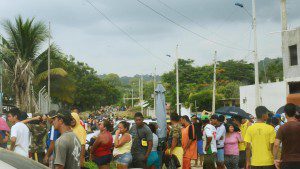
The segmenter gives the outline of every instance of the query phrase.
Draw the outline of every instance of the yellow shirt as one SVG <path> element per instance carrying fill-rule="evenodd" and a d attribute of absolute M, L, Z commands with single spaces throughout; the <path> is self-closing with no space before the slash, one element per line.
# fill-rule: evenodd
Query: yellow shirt
<path fill-rule="evenodd" d="M 240 127 L 241 133 L 241 135 L 244 140 L 246 133 L 246 132 L 249 126 L 248 127 L 249 121 L 247 120 L 243 125 L 242 123 Z M 240 151 L 245 151 L 246 147 L 246 144 L 243 142 L 242 142 L 238 144 L 239 150 Z"/>
<path fill-rule="evenodd" d="M 244 141 L 251 144 L 252 150 L 251 166 L 267 166 L 272 165 L 274 164 L 274 160 L 271 148 L 271 144 L 274 143 L 276 134 L 274 128 L 270 125 L 263 123 L 256 123 L 251 126 L 248 127 Z"/>
<path fill-rule="evenodd" d="M 80 118 L 78 114 L 76 113 L 71 113 L 72 116 L 76 122 L 76 125 L 74 126 L 73 131 L 78 138 L 81 144 L 81 145 L 85 145 L 86 144 L 86 140 L 87 134 L 85 130 L 80 124 Z"/>
<path fill-rule="evenodd" d="M 129 153 L 131 151 L 132 143 L 132 138 L 129 140 L 131 141 L 126 143 L 120 147 L 114 149 L 117 149 L 118 153 L 121 154 Z"/>

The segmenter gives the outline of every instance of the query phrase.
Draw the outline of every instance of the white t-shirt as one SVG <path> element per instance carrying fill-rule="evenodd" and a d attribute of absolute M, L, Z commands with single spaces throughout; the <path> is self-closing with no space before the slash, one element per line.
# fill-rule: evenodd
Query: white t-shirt
<path fill-rule="evenodd" d="M 158 136 L 157 135 L 153 133 L 153 144 L 152 151 L 157 151 L 158 143 Z"/>
<path fill-rule="evenodd" d="M 23 156 L 28 157 L 28 154 L 30 142 L 30 133 L 28 128 L 25 124 L 21 122 L 17 122 L 16 124 L 12 126 L 11 131 L 11 138 L 14 137 L 16 138 L 16 140 L 14 152 Z"/>
<path fill-rule="evenodd" d="M 217 148 L 224 148 L 224 144 L 226 135 L 226 129 L 224 125 L 225 124 L 221 124 L 218 128 L 217 126 L 216 138 L 217 142 Z"/>
<path fill-rule="evenodd" d="M 216 129 L 213 125 L 209 124 L 208 124 L 204 127 L 203 136 L 203 150 L 204 154 L 208 154 L 207 153 L 205 150 L 207 139 L 207 137 L 212 137 L 212 139 L 210 145 L 210 146 L 212 153 L 216 153 L 217 152 L 216 137 Z"/>

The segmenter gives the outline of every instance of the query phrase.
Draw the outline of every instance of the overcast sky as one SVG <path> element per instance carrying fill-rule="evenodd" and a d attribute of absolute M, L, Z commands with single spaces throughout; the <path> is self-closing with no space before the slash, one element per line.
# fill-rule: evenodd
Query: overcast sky
<path fill-rule="evenodd" d="M 46 23 L 51 22 L 53 40 L 64 53 L 72 55 L 78 60 L 85 62 L 97 70 L 99 74 L 114 73 L 121 75 L 149 74 L 153 73 L 156 64 L 158 74 L 171 70 L 175 59 L 175 50 L 177 43 L 179 47 L 179 56 L 185 59 L 189 58 L 195 60 L 195 65 L 202 65 L 212 63 L 213 51 L 218 50 L 217 60 L 244 59 L 253 63 L 253 56 L 247 51 L 253 48 L 253 40 L 251 30 L 251 18 L 243 9 L 233 5 L 237 2 L 243 2 L 247 10 L 252 13 L 251 0 L 140 0 L 176 23 L 174 24 L 142 5 L 136 0 L 88 0 L 139 43 L 144 49 L 115 27 L 102 16 L 85 0 L 0 0 L 0 20 L 11 19 L 19 15 L 26 17 L 33 17 Z M 269 34 L 281 30 L 280 12 L 280 0 L 257 0 L 257 6 L 258 54 L 261 60 L 265 57 L 281 57 L 281 42 L 280 33 Z M 294 28 L 300 25 L 300 0 L 287 0 L 288 20 L 289 28 Z M 242 49 L 238 50 L 220 46 L 222 45 Z M 217 45 L 200 37 L 222 44 Z M 182 28 L 183 27 L 195 33 L 196 35 Z M 4 33 L 0 27 L 0 34 Z M 167 57 L 168 53 L 172 58 Z"/>

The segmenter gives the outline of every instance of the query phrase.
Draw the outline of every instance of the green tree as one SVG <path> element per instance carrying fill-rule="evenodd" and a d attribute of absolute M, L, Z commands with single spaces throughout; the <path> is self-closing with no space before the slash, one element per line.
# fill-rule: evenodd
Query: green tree
<path fill-rule="evenodd" d="M 40 64 L 44 62 L 46 58 L 48 49 L 42 51 L 41 47 L 45 44 L 48 34 L 48 30 L 43 22 L 35 22 L 34 19 L 28 19 L 27 18 L 25 22 L 20 16 L 15 19 L 15 24 L 8 20 L 3 23 L 3 26 L 7 36 L 5 39 L 2 35 L 2 40 L 0 54 L 3 59 L 5 69 L 4 73 L 8 73 L 10 77 L 13 77 L 11 85 L 14 92 L 16 106 L 24 110 L 28 111 L 29 107 L 31 106 L 29 101 L 31 93 L 31 89 L 34 82 L 39 83 L 42 81 L 47 79 L 46 72 L 41 71 L 39 68 L 41 68 Z M 51 76 L 61 76 L 63 77 L 67 75 L 66 71 L 60 68 L 51 68 Z M 51 48 L 51 55 L 53 56 L 59 54 L 57 49 L 52 43 Z M 33 96 L 33 102 L 35 106 L 37 105 Z"/>
<path fill-rule="evenodd" d="M 123 84 L 122 83 L 119 76 L 117 74 L 111 73 L 106 75 L 105 75 L 103 79 L 103 80 L 112 86 L 119 87 Z"/>
<path fill-rule="evenodd" d="M 260 81 L 263 82 L 267 83 L 268 81 L 275 82 L 277 79 L 282 81 L 283 79 L 283 67 L 282 58 L 274 58 L 276 59 L 265 58 L 265 59 L 260 61 L 259 64 L 259 73 Z"/>
<path fill-rule="evenodd" d="M 217 94 L 218 93 L 222 94 L 225 98 L 239 98 L 240 94 L 239 96 L 239 88 L 242 84 L 243 83 L 236 81 L 232 81 L 234 82 L 229 82 L 229 83 L 223 86 L 218 86 L 217 90 Z"/>
<path fill-rule="evenodd" d="M 95 70 L 85 63 L 76 61 L 72 55 L 67 57 L 63 57 L 59 64 L 68 72 L 68 76 L 70 80 L 74 86 L 75 90 L 70 97 L 73 101 L 72 103 L 66 102 L 64 106 L 69 107 L 73 105 L 79 106 L 83 110 L 95 110 L 103 106 L 115 104 L 119 101 L 121 96 L 120 92 L 115 83 L 109 80 L 109 78 L 105 79 L 101 79 L 97 74 Z"/>
<path fill-rule="evenodd" d="M 189 98 L 189 102 L 191 103 L 195 103 L 196 100 L 198 109 L 198 111 L 204 111 L 202 110 L 211 111 L 212 109 L 212 90 L 203 90 L 197 93 L 191 94 L 190 94 Z M 220 94 L 217 94 L 216 97 L 216 104 L 216 108 L 220 107 L 220 105 L 217 101 L 218 100 L 222 99 L 224 97 Z M 194 104 L 192 108 L 194 112 L 195 111 Z"/>

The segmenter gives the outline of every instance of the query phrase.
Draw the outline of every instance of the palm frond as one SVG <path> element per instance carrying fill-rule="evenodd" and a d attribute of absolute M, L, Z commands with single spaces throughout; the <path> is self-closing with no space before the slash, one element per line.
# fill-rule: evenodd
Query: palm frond
<path fill-rule="evenodd" d="M 28 19 L 24 22 L 21 16 L 20 16 L 15 19 L 15 25 L 10 22 L 12 21 L 6 20 L 3 24 L 3 26 L 5 30 L 9 37 L 8 42 L 13 50 L 15 52 L 23 59 L 27 61 L 29 60 L 33 60 L 36 56 L 42 44 L 42 42 L 44 42 L 48 36 L 48 31 L 44 23 L 40 22 L 36 22 L 33 24 L 34 19 Z"/>
<path fill-rule="evenodd" d="M 64 69 L 60 68 L 52 68 L 54 69 L 50 69 L 50 75 L 52 76 L 57 75 L 55 76 L 60 76 L 64 77 L 67 76 L 67 72 Z M 36 76 L 34 80 L 35 83 L 38 84 L 42 81 L 46 80 L 48 77 L 48 71 L 45 71 L 37 75 Z"/>

